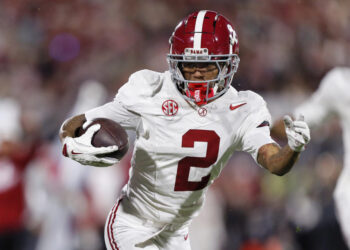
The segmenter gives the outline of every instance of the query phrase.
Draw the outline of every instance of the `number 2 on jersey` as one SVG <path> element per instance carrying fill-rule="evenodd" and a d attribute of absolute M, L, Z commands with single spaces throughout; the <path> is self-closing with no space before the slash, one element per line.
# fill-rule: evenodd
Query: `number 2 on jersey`
<path fill-rule="evenodd" d="M 200 190 L 207 186 L 210 178 L 210 172 L 207 176 L 202 177 L 200 181 L 189 181 L 189 175 L 191 167 L 204 168 L 208 168 L 217 161 L 218 155 L 220 142 L 220 138 L 215 131 L 209 130 L 201 130 L 191 129 L 184 134 L 182 138 L 182 147 L 190 148 L 194 148 L 194 142 L 207 142 L 207 149 L 205 157 L 192 157 L 188 156 L 183 158 L 179 161 L 177 171 L 175 184 L 174 191 L 193 191 Z"/>

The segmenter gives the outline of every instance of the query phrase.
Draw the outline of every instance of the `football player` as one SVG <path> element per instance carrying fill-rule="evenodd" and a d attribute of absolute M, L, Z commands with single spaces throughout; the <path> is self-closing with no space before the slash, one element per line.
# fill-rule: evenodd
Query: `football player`
<path fill-rule="evenodd" d="M 337 216 L 346 242 L 350 249 L 350 191 L 350 115 L 349 111 L 350 105 L 350 68 L 344 67 L 337 67 L 328 72 L 322 80 L 319 87 L 308 100 L 297 107 L 294 111 L 294 116 L 297 116 L 301 114 L 305 115 L 305 120 L 310 127 L 315 128 L 320 127 L 326 123 L 327 119 L 332 115 L 336 115 L 340 120 L 343 132 L 344 150 L 345 154 L 344 161 L 344 167 L 338 179 L 333 195 L 336 207 Z M 277 121 L 273 128 L 273 132 L 280 136 L 281 134 L 281 121 Z"/>
<path fill-rule="evenodd" d="M 116 146 L 97 148 L 91 146 L 91 137 L 99 128 L 98 124 L 90 127 L 86 133 L 79 137 L 75 137 L 75 131 L 81 126 L 86 127 L 94 118 L 109 118 L 119 123 L 126 129 L 136 130 L 136 137 L 128 183 L 124 188 L 121 197 L 110 212 L 105 225 L 105 242 L 109 250 L 124 249 L 190 249 L 188 230 L 189 224 L 201 207 L 208 187 L 218 176 L 228 160 L 235 151 L 244 151 L 250 154 L 260 166 L 277 175 L 283 175 L 289 171 L 310 139 L 309 129 L 304 121 L 286 118 L 286 131 L 288 135 L 288 145 L 282 148 L 271 139 L 269 127 L 271 118 L 265 102 L 258 94 L 250 91 L 237 91 L 230 84 L 239 64 L 237 35 L 232 24 L 223 16 L 213 11 L 202 10 L 189 15 L 178 24 L 170 38 L 170 52 L 167 57 L 170 70 L 163 73 L 142 70 L 131 75 L 127 83 L 119 89 L 114 101 L 71 118 L 63 123 L 60 133 L 65 155 L 83 164 L 99 166 L 111 165 L 117 163 L 115 159 L 99 157 L 99 155 L 117 150 Z"/>

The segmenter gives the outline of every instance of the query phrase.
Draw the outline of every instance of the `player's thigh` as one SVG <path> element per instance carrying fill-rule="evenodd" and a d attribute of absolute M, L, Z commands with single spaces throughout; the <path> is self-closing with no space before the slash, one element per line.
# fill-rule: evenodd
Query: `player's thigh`
<path fill-rule="evenodd" d="M 156 229 L 149 227 L 143 226 L 142 221 L 136 217 L 124 211 L 124 208 L 120 200 L 112 209 L 109 214 L 106 221 L 105 228 L 105 243 L 108 250 L 140 250 L 139 244 L 145 241 L 151 237 Z M 141 249 L 148 250 L 160 250 L 150 240 L 147 244 L 143 244 Z"/>

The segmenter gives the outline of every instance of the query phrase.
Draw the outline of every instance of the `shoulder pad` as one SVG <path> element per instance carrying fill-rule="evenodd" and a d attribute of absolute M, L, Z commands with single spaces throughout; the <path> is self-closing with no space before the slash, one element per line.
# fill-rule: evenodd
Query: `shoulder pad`
<path fill-rule="evenodd" d="M 264 105 L 265 107 L 266 103 L 265 100 L 258 94 L 252 91 L 248 91 L 250 90 L 246 91 L 240 91 L 238 92 L 238 96 L 239 96 L 241 100 L 246 102 L 252 106 L 260 105 Z"/>
<path fill-rule="evenodd" d="M 258 94 L 252 91 L 239 91 L 238 94 L 240 98 L 240 101 L 247 103 L 247 112 L 248 116 L 252 116 L 249 119 L 250 123 L 252 123 L 255 127 L 266 121 L 270 124 L 272 123 L 271 120 L 271 116 L 268 110 L 267 105 L 264 99 Z"/>
<path fill-rule="evenodd" d="M 155 96 L 154 95 L 160 90 L 162 81 L 162 77 L 161 73 L 145 69 L 145 70 L 138 71 L 134 73 L 130 76 L 127 84 L 128 84 L 132 87 L 135 92 L 140 94 L 145 97 Z"/>
<path fill-rule="evenodd" d="M 163 80 L 162 74 L 154 71 L 148 70 L 142 70 L 134 73 L 130 76 L 128 82 L 123 85 L 118 91 L 117 96 L 122 96 L 126 98 L 131 97 L 137 97 L 144 98 L 151 97 L 158 93 L 161 88 Z"/>

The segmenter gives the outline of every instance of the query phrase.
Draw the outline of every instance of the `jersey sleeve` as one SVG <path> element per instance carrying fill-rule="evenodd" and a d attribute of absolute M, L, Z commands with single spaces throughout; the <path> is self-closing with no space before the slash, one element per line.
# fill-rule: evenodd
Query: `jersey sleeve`
<path fill-rule="evenodd" d="M 139 121 L 140 117 L 138 114 L 134 113 L 126 108 L 123 104 L 123 103 L 119 101 L 116 96 L 116 98 L 111 102 L 107 103 L 104 105 L 90 110 L 85 113 L 87 120 L 93 120 L 97 118 L 107 118 L 119 123 L 123 128 L 131 130 L 135 130 Z"/>
<path fill-rule="evenodd" d="M 250 106 L 248 113 L 242 125 L 240 130 L 241 140 L 241 150 L 250 154 L 259 166 L 257 160 L 258 152 L 261 146 L 271 143 L 275 143 L 275 141 L 271 138 L 270 133 L 271 116 L 267 108 L 266 103 L 261 96 L 249 91 L 247 94 L 248 98 L 248 102 Z"/>
<path fill-rule="evenodd" d="M 339 101 L 342 92 L 341 85 L 344 80 L 342 73 L 340 68 L 335 68 L 328 73 L 322 80 L 319 87 L 308 100 L 303 103 L 294 110 L 294 115 L 296 118 L 303 115 L 308 125 L 312 127 L 316 126 L 326 119 L 331 113 L 336 112 L 335 106 Z"/>
<path fill-rule="evenodd" d="M 119 90 L 113 101 L 101 106 L 88 111 L 85 113 L 86 119 L 91 120 L 97 118 L 107 118 L 117 122 L 126 129 L 135 130 L 141 118 L 144 106 L 157 91 L 161 81 L 161 77 L 160 73 L 147 70 L 142 70 L 131 75 L 127 83 L 124 84 Z"/>

